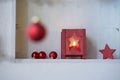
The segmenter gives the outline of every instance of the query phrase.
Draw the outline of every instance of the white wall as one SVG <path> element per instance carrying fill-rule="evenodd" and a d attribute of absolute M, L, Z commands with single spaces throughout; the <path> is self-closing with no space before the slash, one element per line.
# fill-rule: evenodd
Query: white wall
<path fill-rule="evenodd" d="M 120 11 L 119 0 L 91 0 L 93 1 L 87 0 L 61 0 L 51 5 L 48 5 L 47 2 L 43 2 L 41 5 L 41 0 L 28 0 L 28 22 L 30 23 L 32 17 L 34 16 L 38 16 L 45 25 L 48 34 L 44 41 L 37 43 L 33 43 L 28 41 L 28 55 L 30 59 L 31 57 L 31 53 L 34 51 L 38 51 L 38 52 L 42 50 L 48 53 L 53 50 L 55 50 L 59 55 L 59 59 L 61 55 L 61 30 L 64 28 L 85 28 L 87 33 L 87 58 L 90 59 L 94 59 L 98 58 L 101 59 L 102 57 L 102 56 L 99 51 L 100 49 L 104 48 L 104 47 L 106 43 L 109 44 L 110 47 L 116 49 L 114 56 L 115 58 L 120 59 L 120 32 L 116 30 L 116 28 L 120 29 Z"/>
<path fill-rule="evenodd" d="M 12 10 L 13 12 L 12 7 L 12 1 L 14 0 L 0 0 L 0 60 L 6 59 L 4 60 L 8 60 L 11 58 L 8 56 L 11 56 L 11 44 L 14 44 L 12 43 L 11 42 L 11 31 L 13 26 L 12 25 L 13 20 L 12 22 L 13 15 L 12 12 L 13 14 Z"/>
<path fill-rule="evenodd" d="M 89 61 L 84 63 L 84 61 L 81 63 L 72 63 L 74 62 L 66 63 L 45 63 L 14 63 L 10 61 L 9 60 L 13 54 L 11 48 L 12 44 L 13 45 L 15 44 L 10 42 L 12 42 L 11 36 L 14 36 L 12 35 L 11 34 L 11 28 L 13 28 L 13 25 L 11 20 L 13 20 L 13 16 L 12 12 L 13 2 L 15 0 L 0 0 L 0 80 L 120 80 L 120 75 L 119 77 L 120 71 L 120 65 L 119 61 L 111 62 L 101 61 Z M 108 0 L 96 0 L 99 1 L 104 1 L 107 3 Z M 110 0 L 111 3 L 110 4 L 114 3 L 114 1 L 115 0 Z M 120 1 L 116 0 L 115 1 L 119 1 L 115 3 L 115 4 L 119 4 L 117 3 Z M 119 9 L 120 8 L 118 5 L 117 9 Z M 112 30 L 112 27 L 109 29 Z M 108 9 L 110 9 L 109 7 Z"/>

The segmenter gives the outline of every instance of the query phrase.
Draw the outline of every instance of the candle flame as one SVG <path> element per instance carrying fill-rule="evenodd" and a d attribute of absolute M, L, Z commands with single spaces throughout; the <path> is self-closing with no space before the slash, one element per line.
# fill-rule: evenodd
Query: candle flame
<path fill-rule="evenodd" d="M 73 41 L 73 44 L 71 45 L 76 46 L 77 42 L 76 44 L 76 41 Z"/>

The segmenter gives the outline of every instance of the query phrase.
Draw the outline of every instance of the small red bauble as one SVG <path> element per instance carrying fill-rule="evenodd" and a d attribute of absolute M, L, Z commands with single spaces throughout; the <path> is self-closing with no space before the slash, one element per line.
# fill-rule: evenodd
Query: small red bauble
<path fill-rule="evenodd" d="M 33 23 L 29 25 L 26 31 L 28 39 L 29 39 L 36 42 L 36 41 L 40 41 L 41 40 L 45 37 L 46 33 L 45 29 L 43 25 L 39 23 Z"/>
<path fill-rule="evenodd" d="M 42 52 L 39 52 L 39 59 L 45 59 L 47 57 L 45 52 L 44 51 L 40 51 Z"/>
<path fill-rule="evenodd" d="M 49 57 L 52 59 L 56 59 L 57 57 L 57 53 L 55 51 L 51 51 L 53 52 L 50 52 Z"/>
<path fill-rule="evenodd" d="M 32 56 L 32 58 L 38 59 L 39 57 L 39 56 L 38 52 L 33 52 L 31 56 Z"/>

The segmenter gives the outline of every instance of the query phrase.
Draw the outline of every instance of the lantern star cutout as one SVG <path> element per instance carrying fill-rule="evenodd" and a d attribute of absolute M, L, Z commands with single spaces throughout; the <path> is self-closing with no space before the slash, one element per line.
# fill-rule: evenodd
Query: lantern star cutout
<path fill-rule="evenodd" d="M 114 59 L 113 54 L 116 50 L 117 49 L 109 49 L 111 48 L 107 45 L 109 44 L 106 44 L 104 49 L 100 50 L 99 50 L 103 55 L 103 59 L 108 59 L 106 58 L 113 59 Z"/>
<path fill-rule="evenodd" d="M 80 47 L 79 42 L 80 41 L 79 37 L 77 37 L 75 33 L 69 38 L 70 43 L 69 46 L 69 50 L 73 48 L 75 48 L 80 51 Z"/>

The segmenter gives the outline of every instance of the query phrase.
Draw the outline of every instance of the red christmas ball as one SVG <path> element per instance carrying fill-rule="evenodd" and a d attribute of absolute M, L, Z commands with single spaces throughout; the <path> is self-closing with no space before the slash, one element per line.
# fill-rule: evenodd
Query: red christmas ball
<path fill-rule="evenodd" d="M 34 23 L 30 24 L 27 28 L 27 31 L 26 31 L 28 39 L 29 39 L 36 42 L 36 41 L 40 41 L 41 40 L 45 37 L 46 33 L 45 29 L 43 25 L 39 23 Z"/>
<path fill-rule="evenodd" d="M 38 59 L 39 57 L 39 56 L 38 52 L 33 52 L 31 56 L 32 56 L 32 58 Z"/>
<path fill-rule="evenodd" d="M 53 52 L 50 52 L 49 57 L 52 59 L 56 59 L 57 57 L 57 53 L 55 51 L 51 51 Z"/>
<path fill-rule="evenodd" d="M 40 51 L 42 52 L 39 52 L 39 59 L 45 59 L 47 57 L 45 52 L 44 51 Z"/>

